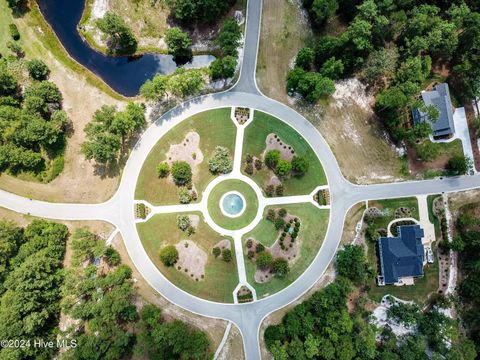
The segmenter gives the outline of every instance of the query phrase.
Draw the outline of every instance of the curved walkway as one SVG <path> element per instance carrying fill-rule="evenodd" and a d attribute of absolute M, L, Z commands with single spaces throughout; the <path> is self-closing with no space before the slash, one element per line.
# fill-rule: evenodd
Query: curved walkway
<path fill-rule="evenodd" d="M 149 284 L 171 302 L 197 314 L 229 320 L 237 325 L 243 335 L 245 352 L 247 359 L 260 359 L 259 328 L 262 321 L 268 314 L 290 303 L 306 292 L 322 275 L 334 256 L 342 234 L 344 219 L 349 208 L 358 202 L 372 199 L 391 198 L 456 191 L 480 187 L 480 176 L 468 176 L 435 180 L 363 186 L 353 185 L 344 179 L 334 156 L 326 142 L 311 123 L 288 106 L 262 96 L 256 86 L 255 79 L 255 72 L 261 12 L 261 0 L 248 0 L 247 21 L 243 63 L 239 80 L 231 91 L 208 95 L 189 100 L 161 116 L 153 125 L 149 127 L 135 146 L 125 167 L 119 189 L 112 199 L 104 203 L 92 205 L 68 204 L 53 204 L 28 199 L 0 190 L 0 205 L 15 211 L 36 216 L 54 219 L 85 220 L 102 220 L 110 222 L 118 228 L 122 235 L 129 254 L 136 267 Z M 142 246 L 135 227 L 133 202 L 135 185 L 143 162 L 151 149 L 161 136 L 182 120 L 204 110 L 228 106 L 239 106 L 253 108 L 272 114 L 295 128 L 309 143 L 320 159 L 325 170 L 330 188 L 332 203 L 328 230 L 323 245 L 310 266 L 295 282 L 281 291 L 264 299 L 244 304 L 221 304 L 200 299 L 181 290 L 169 282 L 153 264 Z"/>

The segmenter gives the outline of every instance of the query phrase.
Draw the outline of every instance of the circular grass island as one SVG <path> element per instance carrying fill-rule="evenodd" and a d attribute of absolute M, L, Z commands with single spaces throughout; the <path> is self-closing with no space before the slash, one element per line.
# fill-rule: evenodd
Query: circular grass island
<path fill-rule="evenodd" d="M 208 212 L 213 221 L 222 228 L 229 230 L 236 230 L 241 229 L 250 224 L 256 217 L 258 209 L 258 199 L 256 194 L 252 187 L 242 180 L 230 179 L 221 182 L 214 187 L 210 193 L 208 200 Z"/>

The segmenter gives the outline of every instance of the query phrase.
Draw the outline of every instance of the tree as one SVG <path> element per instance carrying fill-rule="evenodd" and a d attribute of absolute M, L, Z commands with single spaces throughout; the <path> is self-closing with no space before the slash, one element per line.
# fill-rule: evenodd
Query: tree
<path fill-rule="evenodd" d="M 237 49 L 240 44 L 241 35 L 241 31 L 240 27 L 237 22 L 233 19 L 227 19 L 223 24 L 221 28 L 217 37 L 216 42 L 220 47 L 222 51 L 223 56 L 231 56 L 235 58 L 237 57 Z"/>
<path fill-rule="evenodd" d="M 177 262 L 179 255 L 178 251 L 174 245 L 167 245 L 161 249 L 159 254 L 160 258 L 160 259 L 164 265 L 168 267 L 172 266 Z"/>
<path fill-rule="evenodd" d="M 205 81 L 203 78 L 203 72 L 199 69 L 193 69 L 177 68 L 175 72 L 169 76 L 168 86 L 168 90 L 174 95 L 179 97 L 183 97 L 195 94 L 203 88 Z"/>
<path fill-rule="evenodd" d="M 342 61 L 343 60 L 338 60 L 334 57 L 332 57 L 325 62 L 319 72 L 323 77 L 335 80 L 340 79 L 342 74 L 343 74 L 344 69 L 344 65 Z"/>
<path fill-rule="evenodd" d="M 48 76 L 50 71 L 49 70 L 47 66 L 43 61 L 36 59 L 27 62 L 27 68 L 30 75 L 33 79 L 38 80 L 45 80 Z"/>
<path fill-rule="evenodd" d="M 210 172 L 214 174 L 224 174 L 228 173 L 232 171 L 232 160 L 230 156 L 229 151 L 226 147 L 217 146 L 215 148 L 213 157 L 209 159 L 208 164 Z"/>
<path fill-rule="evenodd" d="M 472 160 L 469 158 L 465 156 L 461 155 L 456 155 L 449 159 L 449 160 L 447 164 L 447 170 L 450 175 L 464 175 L 470 172 L 472 168 Z"/>
<path fill-rule="evenodd" d="M 223 261 L 228 262 L 230 262 L 232 258 L 232 253 L 230 249 L 224 249 L 222 252 L 222 257 Z"/>
<path fill-rule="evenodd" d="M 279 150 L 269 150 L 265 155 L 264 161 L 267 166 L 271 169 L 275 169 L 277 165 L 281 158 L 281 155 Z"/>
<path fill-rule="evenodd" d="M 132 31 L 121 17 L 112 12 L 108 11 L 102 18 L 98 19 L 96 23 L 98 27 L 105 35 L 109 52 L 114 54 L 133 53 L 136 51 L 137 41 Z"/>
<path fill-rule="evenodd" d="M 311 47 L 305 46 L 298 52 L 295 62 L 295 67 L 301 68 L 307 71 L 309 71 L 310 70 L 313 63 L 315 54 L 313 49 Z"/>
<path fill-rule="evenodd" d="M 211 63 L 209 67 L 210 73 L 212 80 L 216 80 L 222 78 L 230 78 L 234 75 L 237 64 L 237 59 L 232 56 L 224 56 L 226 57 L 216 59 Z"/>
<path fill-rule="evenodd" d="M 365 63 L 363 70 L 363 75 L 365 79 L 369 85 L 375 85 L 379 83 L 383 80 L 387 80 L 393 77 L 395 70 L 397 66 L 399 55 L 398 51 L 396 47 L 392 47 L 390 48 L 384 48 L 372 51 L 369 55 Z"/>
<path fill-rule="evenodd" d="M 276 276 L 280 278 L 284 278 L 289 272 L 289 265 L 287 260 L 283 258 L 278 258 L 273 261 L 272 268 Z"/>
<path fill-rule="evenodd" d="M 309 167 L 309 163 L 307 159 L 303 157 L 298 156 L 294 156 L 291 163 L 292 167 L 292 171 L 294 172 L 295 176 L 302 176 L 308 171 Z"/>
<path fill-rule="evenodd" d="M 338 9 L 338 4 L 337 0 L 313 0 L 310 7 L 309 12 L 312 18 L 316 25 L 316 26 L 320 26 L 324 24 Z"/>
<path fill-rule="evenodd" d="M 269 251 L 263 251 L 259 253 L 256 259 L 256 263 L 257 267 L 263 270 L 269 269 L 273 262 L 273 258 Z"/>
<path fill-rule="evenodd" d="M 222 16 L 229 9 L 232 4 L 232 0 L 167 0 L 166 2 L 172 11 L 173 14 L 176 19 L 186 24 L 191 24 L 196 22 L 207 23 L 212 23 Z"/>
<path fill-rule="evenodd" d="M 20 34 L 17 27 L 14 23 L 10 23 L 12 24 L 9 24 L 9 28 L 10 34 L 13 40 L 18 41 L 20 38 Z"/>
<path fill-rule="evenodd" d="M 349 279 L 358 284 L 363 284 L 367 279 L 368 275 L 365 255 L 364 251 L 362 247 L 358 245 L 347 245 L 337 253 L 336 262 L 336 267 L 339 275 L 343 276 Z"/>
<path fill-rule="evenodd" d="M 0 69 L 0 95 L 3 96 L 14 95 L 18 86 L 18 85 L 14 77 L 10 74 L 1 68 Z"/>
<path fill-rule="evenodd" d="M 221 249 L 219 247 L 215 247 L 212 249 L 212 253 L 216 259 L 221 253 Z"/>
<path fill-rule="evenodd" d="M 173 55 L 174 59 L 185 59 L 191 57 L 191 53 L 189 48 L 192 43 L 192 41 L 188 34 L 177 27 L 173 27 L 166 30 L 165 35 L 165 41 L 168 47 L 169 54 Z"/>
<path fill-rule="evenodd" d="M 304 69 L 299 67 L 295 67 L 295 68 L 289 71 L 287 77 L 287 91 L 289 92 L 296 91 L 297 88 L 300 81 L 306 73 Z"/>
<path fill-rule="evenodd" d="M 157 172 L 159 176 L 159 177 L 164 178 L 168 176 L 170 172 L 170 168 L 168 164 L 169 163 L 163 162 L 157 166 Z"/>
<path fill-rule="evenodd" d="M 284 178 L 287 177 L 290 173 L 292 169 L 292 164 L 287 160 L 280 159 L 278 162 L 275 171 L 276 169 L 276 173 L 280 178 Z"/>
<path fill-rule="evenodd" d="M 62 94 L 54 83 L 45 80 L 38 83 L 36 83 L 26 88 L 24 93 L 24 97 L 36 96 L 41 98 L 46 102 L 44 103 L 55 104 L 60 105 L 62 101 Z"/>
<path fill-rule="evenodd" d="M 140 94 L 148 100 L 155 101 L 161 100 L 165 96 L 167 95 L 167 91 L 168 87 L 169 77 L 164 75 L 156 74 L 153 79 L 146 81 L 140 88 Z"/>
<path fill-rule="evenodd" d="M 317 101 L 322 96 L 329 95 L 333 94 L 335 90 L 335 86 L 334 82 L 330 79 L 324 77 L 318 73 L 310 72 L 306 72 L 303 76 L 298 83 L 297 91 L 308 101 L 313 103 Z"/>
<path fill-rule="evenodd" d="M 191 182 L 192 178 L 192 171 L 190 166 L 187 162 L 183 161 L 174 161 L 171 167 L 171 173 L 176 184 L 179 185 L 185 185 Z"/>

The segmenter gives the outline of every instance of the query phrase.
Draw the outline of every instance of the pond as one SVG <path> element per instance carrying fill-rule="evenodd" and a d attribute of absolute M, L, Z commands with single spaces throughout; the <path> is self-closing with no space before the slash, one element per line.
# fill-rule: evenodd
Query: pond
<path fill-rule="evenodd" d="M 164 75 L 174 72 L 177 67 L 171 55 L 157 54 L 147 54 L 133 57 L 125 56 L 117 57 L 107 56 L 91 48 L 83 39 L 77 30 L 77 26 L 82 16 L 85 0 L 36 0 L 45 19 L 50 25 L 71 57 L 97 75 L 114 90 L 125 96 L 134 96 L 138 94 L 140 86 L 148 79 L 152 78 L 157 73 Z M 192 61 L 184 65 L 185 68 L 198 68 L 207 66 L 216 58 L 211 55 L 198 55 L 193 57 Z"/>
<path fill-rule="evenodd" d="M 240 216 L 244 209 L 245 204 L 244 201 L 243 196 L 236 192 L 231 192 L 224 195 L 221 200 L 221 204 L 222 212 L 226 215 L 232 217 Z"/>

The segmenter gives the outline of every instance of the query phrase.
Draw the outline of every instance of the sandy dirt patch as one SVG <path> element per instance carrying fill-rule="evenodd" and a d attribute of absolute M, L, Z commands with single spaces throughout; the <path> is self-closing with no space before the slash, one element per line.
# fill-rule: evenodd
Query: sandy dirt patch
<path fill-rule="evenodd" d="M 222 350 L 219 354 L 217 360 L 245 360 L 243 345 L 243 340 L 241 335 L 237 327 L 233 325 Z"/>
<path fill-rule="evenodd" d="M 109 8 L 108 4 L 108 0 L 94 0 L 91 11 L 91 19 L 93 20 L 101 18 L 105 15 Z"/>
<path fill-rule="evenodd" d="M 226 249 L 231 250 L 231 242 L 229 240 L 225 239 L 218 242 L 218 243 L 213 246 L 221 249 L 222 250 Z"/>
<path fill-rule="evenodd" d="M 194 174 L 198 165 L 203 162 L 204 157 L 202 152 L 200 148 L 200 137 L 198 133 L 194 132 L 188 132 L 180 144 L 171 144 L 169 150 L 166 155 L 167 159 L 167 163 L 171 166 L 173 162 L 178 161 L 184 161 L 188 163 L 191 167 Z"/>
<path fill-rule="evenodd" d="M 267 135 L 266 140 L 266 148 L 263 154 L 263 157 L 269 151 L 273 150 L 277 150 L 280 151 L 282 160 L 286 160 L 290 161 L 292 160 L 295 153 L 295 151 L 292 146 L 284 142 L 275 134 L 272 133 Z"/>
<path fill-rule="evenodd" d="M 175 265 L 176 269 L 184 273 L 191 278 L 196 281 L 200 281 L 204 278 L 205 270 L 205 265 L 206 265 L 208 256 L 201 248 L 196 245 L 196 243 L 190 240 L 183 240 L 176 244 L 175 246 L 179 253 L 179 259 Z"/>
<path fill-rule="evenodd" d="M 282 184 L 281 180 L 275 175 L 274 175 L 270 178 L 269 183 L 269 185 L 277 186 Z"/>
<path fill-rule="evenodd" d="M 193 215 L 188 215 L 190 223 L 191 226 L 195 229 L 197 229 L 198 226 L 200 221 L 200 217 L 198 215 L 192 214 Z"/>

